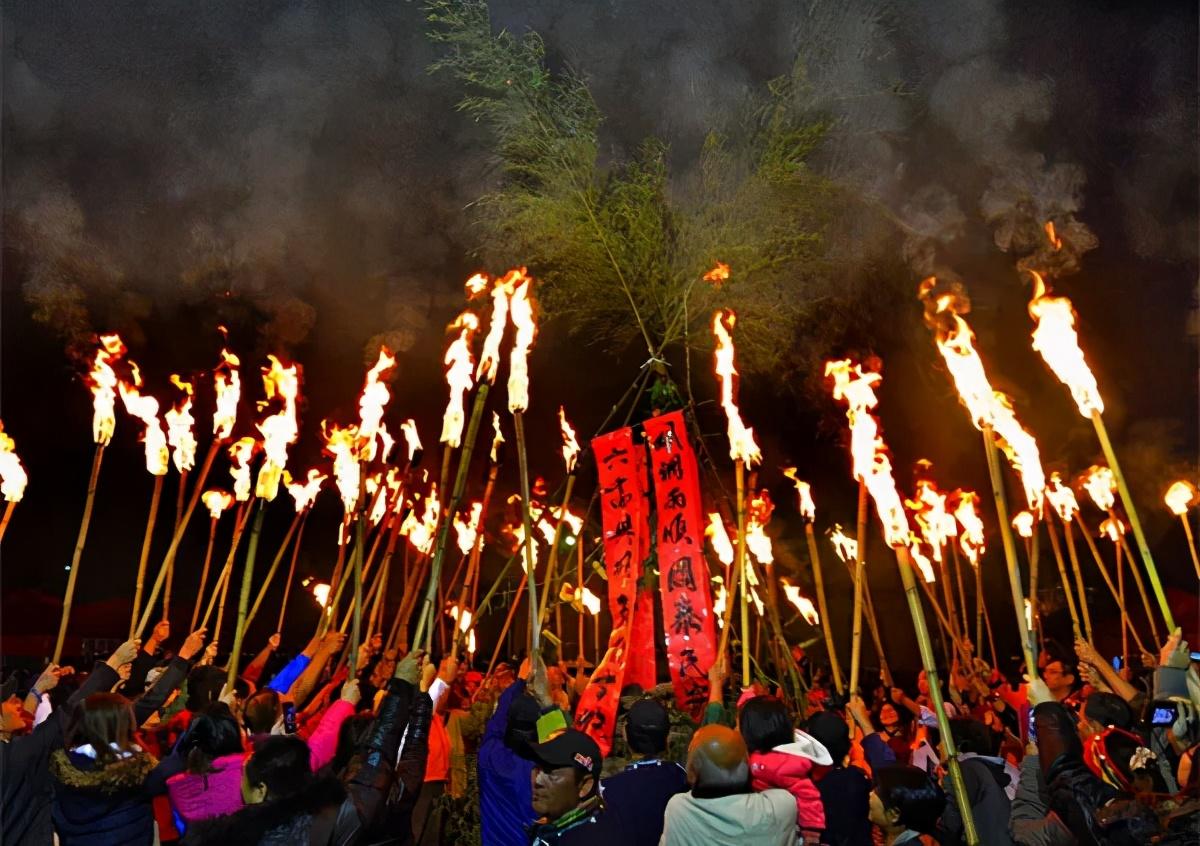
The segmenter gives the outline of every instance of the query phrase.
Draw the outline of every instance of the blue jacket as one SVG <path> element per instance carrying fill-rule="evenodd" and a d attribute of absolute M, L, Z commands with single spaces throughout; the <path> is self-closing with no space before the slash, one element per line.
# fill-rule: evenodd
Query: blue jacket
<path fill-rule="evenodd" d="M 308 666 L 311 661 L 310 657 L 302 653 L 294 658 L 265 686 L 282 694 L 287 694 L 291 687 Z"/>
<path fill-rule="evenodd" d="M 525 693 L 525 681 L 517 680 L 501 694 L 496 711 L 488 722 L 478 753 L 477 765 L 480 800 L 482 842 L 488 846 L 526 846 L 529 842 L 528 826 L 536 819 L 531 803 L 533 763 L 522 758 L 506 746 L 504 741 L 509 707 L 516 697 Z"/>
<path fill-rule="evenodd" d="M 176 770 L 160 765 L 149 755 L 142 753 L 102 766 L 89 756 L 61 749 L 51 755 L 50 770 L 55 780 L 53 811 L 54 827 L 63 846 L 133 846 L 154 843 L 154 817 L 151 804 L 153 796 L 165 793 L 165 779 Z"/>
<path fill-rule="evenodd" d="M 686 771 L 677 763 L 655 760 L 645 760 L 631 763 L 621 772 L 601 781 L 601 789 L 607 815 L 615 818 L 626 834 L 625 842 L 634 846 L 657 846 L 662 835 L 666 805 L 672 796 L 688 790 Z"/>

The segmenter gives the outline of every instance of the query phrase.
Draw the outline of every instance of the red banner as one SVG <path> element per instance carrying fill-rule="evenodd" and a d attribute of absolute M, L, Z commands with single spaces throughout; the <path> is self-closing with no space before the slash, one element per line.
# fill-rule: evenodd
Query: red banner
<path fill-rule="evenodd" d="M 657 684 L 654 639 L 654 594 L 642 583 L 642 568 L 650 553 L 652 539 L 648 521 L 637 531 L 638 545 L 634 568 L 637 596 L 629 637 L 630 648 L 622 687 L 636 684 L 648 691 Z M 643 444 L 635 443 L 636 466 L 643 502 L 641 512 L 648 516 L 652 507 L 648 482 L 649 465 L 647 452 Z"/>
<path fill-rule="evenodd" d="M 716 639 L 707 565 L 703 549 L 704 523 L 696 457 L 688 441 L 683 413 L 677 411 L 644 421 L 656 497 L 658 537 L 657 541 L 662 607 L 670 671 L 678 707 L 698 720 L 708 699 L 707 671 L 715 660 Z"/>
<path fill-rule="evenodd" d="M 602 661 L 582 695 L 576 710 L 575 725 L 594 739 L 605 756 L 610 752 L 621 688 L 624 684 L 626 659 L 630 646 L 641 649 L 631 637 L 638 581 L 648 542 L 646 535 L 648 499 L 644 483 L 644 451 L 641 445 L 634 443 L 632 430 L 627 427 L 598 437 L 592 441 L 598 471 L 605 560 L 607 569 L 609 606 L 614 630 L 624 627 L 626 635 L 609 644 L 616 647 L 609 661 Z"/>

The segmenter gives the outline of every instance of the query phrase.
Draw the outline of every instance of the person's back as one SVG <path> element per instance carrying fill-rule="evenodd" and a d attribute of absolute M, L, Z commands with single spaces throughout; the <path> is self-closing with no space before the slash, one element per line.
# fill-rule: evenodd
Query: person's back
<path fill-rule="evenodd" d="M 825 827 L 821 842 L 835 846 L 870 846 L 873 842 L 871 824 L 868 819 L 872 781 L 864 770 L 850 763 L 851 742 L 849 728 L 844 718 L 830 710 L 813 715 L 805 729 L 826 748 L 832 762 L 830 766 L 816 767 L 813 775 L 824 809 Z"/>
<path fill-rule="evenodd" d="M 951 721 L 951 729 L 960 752 L 960 768 L 976 828 L 985 844 L 989 846 L 1009 846 L 1012 842 L 1009 832 L 1011 802 L 1006 791 L 1010 778 L 1001 759 L 991 756 L 989 729 L 977 720 L 960 718 Z M 965 842 L 964 826 L 952 793 L 957 787 L 950 778 L 943 782 L 949 797 L 942 819 L 944 842 Z"/>
<path fill-rule="evenodd" d="M 665 808 L 671 797 L 688 789 L 686 770 L 678 764 L 660 759 L 665 752 L 670 728 L 669 713 L 663 705 L 653 700 L 641 700 L 630 708 L 624 729 L 630 751 L 635 758 L 624 770 L 602 781 L 601 790 L 608 813 L 619 819 L 631 838 L 628 842 L 634 846 L 653 846 L 658 843 L 662 832 Z"/>
<path fill-rule="evenodd" d="M 536 726 L 539 710 L 536 702 L 525 694 L 525 681 L 519 680 L 508 687 L 499 699 L 496 712 L 488 723 L 477 756 L 482 842 L 491 846 L 526 846 L 529 840 L 527 827 L 535 818 L 532 803 L 531 775 L 534 763 L 518 755 L 513 747 L 524 741 L 536 738 Z"/>

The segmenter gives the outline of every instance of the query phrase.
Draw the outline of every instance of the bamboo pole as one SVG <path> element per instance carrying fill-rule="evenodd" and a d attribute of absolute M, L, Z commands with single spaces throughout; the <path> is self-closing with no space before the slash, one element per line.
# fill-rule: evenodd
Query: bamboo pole
<path fill-rule="evenodd" d="M 143 593 L 145 576 L 152 539 L 163 486 L 165 475 L 155 475 L 154 479 L 151 499 L 135 583 L 135 591 L 130 620 L 130 637 L 131 639 L 138 617 Z M 164 607 L 163 618 L 166 619 L 169 608 L 169 590 L 164 595 Z M 171 580 L 171 571 L 168 571 L 168 585 Z"/>
<path fill-rule="evenodd" d="M 1033 534 L 1027 545 L 1027 556 L 1029 563 L 1029 587 L 1028 598 L 1034 623 L 1039 632 L 1043 632 L 1038 591 L 1039 587 L 1040 529 L 1042 518 L 1039 514 L 1033 525 Z M 1087 629 L 1090 637 L 1090 621 Z M 1045 646 L 1040 641 L 1039 647 Z"/>
<path fill-rule="evenodd" d="M 568 506 L 575 486 L 576 475 L 573 471 L 568 474 L 563 498 L 561 504 L 559 519 L 556 521 L 554 534 L 549 555 L 538 614 L 538 626 L 544 626 L 546 621 L 550 595 L 554 592 L 553 588 L 557 574 L 557 566 L 562 529 L 564 524 Z"/>
<path fill-rule="evenodd" d="M 192 615 L 189 625 L 189 631 L 196 631 L 196 623 L 197 623 L 210 569 L 218 522 L 218 518 L 210 518 L 210 529 L 202 571 L 202 575 L 197 593 Z"/>
<path fill-rule="evenodd" d="M 1125 592 L 1124 585 L 1124 578 L 1122 564 L 1122 548 L 1116 544 L 1116 565 L 1118 592 L 1118 600 L 1121 605 L 1122 611 L 1121 617 L 1122 621 L 1122 646 L 1123 668 L 1127 668 L 1129 664 L 1129 632 L 1133 629 L 1128 616 L 1124 609 Z"/>
<path fill-rule="evenodd" d="M 750 682 L 750 668 L 749 617 L 747 583 L 745 498 L 745 462 L 739 459 L 735 462 L 736 478 L 738 544 L 735 558 L 738 569 L 739 599 L 741 629 L 742 685 L 747 687 Z"/>
<path fill-rule="evenodd" d="M 1164 591 L 1134 503 L 1110 440 L 1101 415 L 1098 411 L 1092 410 L 1091 418 L 1108 464 L 1114 475 L 1141 557 L 1143 565 L 1149 578 L 1168 631 L 1174 631 L 1176 624 Z M 1137 583 L 1141 586 L 1141 577 L 1132 557 L 1130 557 L 1131 572 L 1135 574 Z M 1155 638 L 1156 643 L 1162 642 L 1156 631 Z"/>
<path fill-rule="evenodd" d="M 992 667 L 998 666 L 998 652 L 996 648 L 994 633 L 990 618 L 990 614 L 985 603 L 983 607 L 983 616 L 987 631 L 988 641 L 992 659 Z"/>
<path fill-rule="evenodd" d="M 969 637 L 970 632 L 969 621 L 969 613 L 966 598 L 965 579 L 957 543 L 952 542 L 950 546 L 956 577 L 959 600 L 959 608 L 961 619 L 962 630 L 964 637 Z M 975 641 L 974 646 L 976 655 L 980 654 L 981 644 Z"/>
<path fill-rule="evenodd" d="M 1146 651 L 1142 641 L 1131 621 L 1123 595 L 1108 572 L 1088 526 L 1079 515 L 1076 515 L 1082 535 L 1109 591 L 1120 612 L 1124 617 L 1135 640 L 1141 650 Z M 1074 544 L 1074 535 L 1071 522 L 1064 522 L 1064 529 L 1068 545 Z"/>
<path fill-rule="evenodd" d="M 578 661 L 581 665 L 585 658 L 585 637 L 586 633 L 585 620 L 585 608 L 582 603 L 584 580 L 584 544 L 582 534 L 577 540 L 577 589 L 580 594 L 580 601 L 577 612 Z"/>
<path fill-rule="evenodd" d="M 863 581 L 865 574 L 865 551 L 868 493 L 864 482 L 859 480 L 856 524 L 857 544 L 855 563 L 851 575 L 854 591 L 852 618 L 852 638 L 849 689 L 852 695 L 858 693 L 861 661 L 861 648 L 864 598 Z"/>
<path fill-rule="evenodd" d="M 224 593 L 222 585 L 226 591 L 238 547 L 248 521 L 249 509 L 252 499 L 240 505 L 234 523 L 234 530 L 231 540 L 228 554 L 201 622 L 201 628 L 207 628 L 212 611 L 218 600 L 218 594 L 221 594 L 220 604 L 223 611 L 224 601 Z M 218 639 L 221 628 L 222 615 L 219 611 L 217 625 L 213 631 L 211 641 L 215 643 Z M 148 614 L 143 619 L 143 626 L 148 620 Z"/>
<path fill-rule="evenodd" d="M 222 573 L 221 579 L 219 585 L 219 601 L 217 607 L 217 617 L 214 632 L 213 643 L 219 642 L 219 638 L 223 627 L 223 622 L 227 601 L 229 585 L 232 579 L 232 566 L 228 566 Z M 218 595 L 214 592 L 214 599 Z"/>
<path fill-rule="evenodd" d="M 70 567 L 64 598 L 59 630 L 52 660 L 55 664 L 60 662 L 73 600 L 74 591 L 79 567 L 90 523 L 101 464 L 105 447 L 104 443 L 98 443 L 94 452 L 93 461 L 86 496 L 84 508 Z"/>
<path fill-rule="evenodd" d="M 357 678 L 359 650 L 362 640 L 363 576 L 366 514 L 360 512 L 356 521 L 356 544 L 352 559 L 352 576 L 354 587 L 352 615 L 351 635 L 347 645 L 349 649 L 347 660 L 348 668 L 348 678 L 353 679 Z"/>
<path fill-rule="evenodd" d="M 1067 550 L 1073 573 L 1075 579 L 1078 603 L 1084 633 L 1089 644 L 1093 641 L 1093 631 L 1085 586 L 1075 546 L 1073 542 L 1067 544 Z"/>
<path fill-rule="evenodd" d="M 294 545 L 283 595 L 281 602 L 275 631 L 281 633 L 288 602 L 300 551 L 302 547 L 303 532 L 306 526 L 308 511 L 306 510 L 298 528 L 296 540 Z"/>
<path fill-rule="evenodd" d="M 845 686 L 833 637 L 832 622 L 828 613 L 821 562 L 812 521 L 805 521 L 805 533 L 810 557 L 826 649 L 829 657 L 834 686 L 839 695 L 845 695 Z"/>
<path fill-rule="evenodd" d="M 533 554 L 532 520 L 530 510 L 530 486 L 523 418 L 523 411 L 514 411 L 513 417 L 516 436 L 522 503 L 522 519 L 524 531 L 523 546 L 527 572 L 525 581 L 528 588 L 530 629 L 529 652 L 531 657 L 538 652 L 540 645 L 540 627 L 536 618 L 536 609 L 538 608 L 535 565 Z"/>
<path fill-rule="evenodd" d="M 231 691 L 237 678 L 240 661 L 240 654 L 244 634 L 255 561 L 265 513 L 265 500 L 259 500 L 247 550 L 238 602 L 238 614 L 234 631 L 233 648 L 228 662 L 227 687 Z"/>
<path fill-rule="evenodd" d="M 0 520 L 0 541 L 1 543 L 16 506 L 18 500 L 9 500 L 5 508 L 3 516 Z"/>
<path fill-rule="evenodd" d="M 985 426 L 982 432 L 1003 545 L 1012 598 L 1023 657 L 1031 678 L 1038 678 L 1038 669 L 1034 652 L 1034 644 L 1025 620 L 1021 579 L 999 459 L 991 426 Z"/>
<path fill-rule="evenodd" d="M 1060 544 L 1052 525 L 1048 523 L 1047 528 L 1049 532 L 1052 550 L 1059 573 L 1071 620 L 1074 638 L 1078 640 L 1083 639 L 1083 634 L 1072 588 L 1063 557 Z M 1069 533 L 1069 523 L 1066 529 Z"/>
<path fill-rule="evenodd" d="M 1152 636 L 1155 643 L 1162 643 L 1163 639 L 1160 634 L 1142 576 L 1136 562 L 1136 558 L 1133 554 L 1123 534 L 1119 538 L 1119 544 L 1123 547 L 1125 558 L 1128 563 L 1130 572 L 1133 576 L 1150 626 Z M 1170 623 L 1173 623 L 1173 618 L 1170 618 Z"/>
<path fill-rule="evenodd" d="M 246 617 L 244 625 L 247 630 L 254 619 L 263 601 L 276 572 L 281 564 L 291 540 L 303 518 L 305 511 L 301 511 L 296 513 L 275 555 L 257 594 Z"/>
<path fill-rule="evenodd" d="M 329 600 L 326 607 L 326 612 L 318 622 L 318 634 L 324 634 L 333 622 L 344 586 L 344 570 L 346 558 L 346 551 L 350 541 L 346 536 L 350 514 L 344 514 L 343 519 L 338 528 L 338 548 L 333 571 L 330 582 L 331 587 Z"/>
<path fill-rule="evenodd" d="M 475 614 L 475 594 L 479 580 L 478 571 L 480 566 L 483 543 L 485 535 L 485 522 L 498 473 L 498 464 L 493 461 L 490 465 L 481 504 L 479 523 L 476 528 L 476 535 L 468 557 L 468 561 L 463 583 L 459 595 L 458 604 L 460 619 L 467 605 L 468 594 L 471 598 L 472 622 Z M 464 632 L 457 623 L 451 653 L 453 659 L 457 660 L 460 647 L 469 636 L 468 632 Z"/>
<path fill-rule="evenodd" d="M 1187 512 L 1179 515 L 1183 526 L 1190 554 L 1197 574 L 1197 578 L 1200 579 L 1200 555 L 1198 555 L 1197 549 Z M 0 540 L 3 536 L 3 528 L 7 521 L 8 514 L 13 504 L 11 503 L 6 511 L 4 523 L 0 523 Z"/>
<path fill-rule="evenodd" d="M 902 547 L 895 547 L 896 558 L 918 642 L 919 650 L 930 692 L 929 696 L 937 719 L 943 745 L 949 778 L 954 785 L 955 800 L 958 805 L 964 828 L 964 838 L 969 846 L 977 846 L 980 842 L 971 805 L 958 759 L 958 754 L 944 705 L 939 678 L 923 610 L 916 587 L 917 580 L 908 551 Z"/>
<path fill-rule="evenodd" d="M 490 676 L 494 668 L 511 627 L 517 610 L 520 604 L 521 595 L 528 579 L 528 575 L 523 575 L 520 583 L 514 594 L 503 626 L 497 639 L 488 667 L 485 677 Z"/>

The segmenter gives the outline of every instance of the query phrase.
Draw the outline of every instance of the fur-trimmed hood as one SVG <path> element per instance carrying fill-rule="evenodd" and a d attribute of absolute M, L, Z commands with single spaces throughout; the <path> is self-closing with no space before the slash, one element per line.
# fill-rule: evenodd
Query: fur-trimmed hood
<path fill-rule="evenodd" d="M 201 846 L 205 844 L 221 844 L 225 846 L 257 846 L 271 832 L 293 824 L 305 815 L 314 817 L 331 808 L 334 814 L 346 798 L 346 790 L 336 777 L 319 778 L 303 791 L 291 797 L 247 806 L 235 813 L 198 823 L 190 828 L 184 840 L 185 846 Z M 303 840 L 296 839 L 302 832 L 294 830 L 290 842 L 308 843 L 308 831 L 306 827 Z"/>
<path fill-rule="evenodd" d="M 88 756 L 70 753 L 61 748 L 52 753 L 50 761 L 50 772 L 58 783 L 72 790 L 91 791 L 110 795 L 140 788 L 158 763 L 153 756 L 143 752 L 132 754 L 103 765 Z"/>

